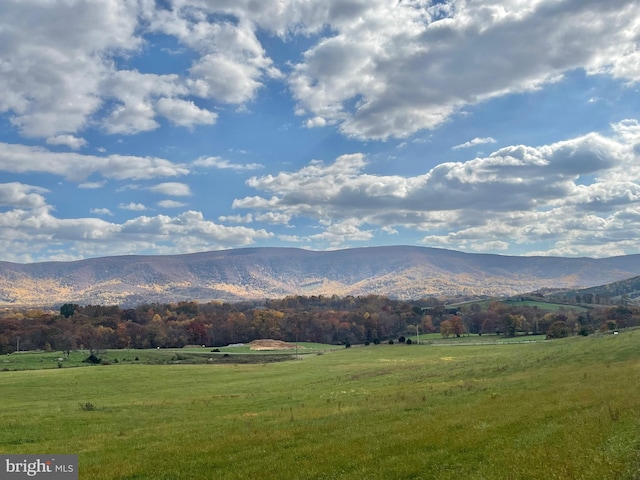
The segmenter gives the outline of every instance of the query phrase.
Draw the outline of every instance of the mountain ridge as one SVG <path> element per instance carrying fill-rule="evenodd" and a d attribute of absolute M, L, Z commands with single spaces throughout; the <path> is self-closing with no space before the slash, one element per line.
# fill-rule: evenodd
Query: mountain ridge
<path fill-rule="evenodd" d="M 215 300 L 232 301 L 282 297 L 288 295 L 355 295 L 378 294 L 403 299 L 412 299 L 434 295 L 511 295 L 549 287 L 572 289 L 591 287 L 640 275 L 640 255 L 628 255 L 601 259 L 557 257 L 528 257 L 469 253 L 436 248 L 399 245 L 383 247 L 366 247 L 327 251 L 318 251 L 278 247 L 256 247 L 175 255 L 137 255 L 104 257 L 66 262 L 45 262 L 25 264 L 0 262 L 0 305 L 49 305 L 67 302 L 86 304 L 110 304 L 131 305 L 139 303 L 188 300 L 207 301 Z"/>

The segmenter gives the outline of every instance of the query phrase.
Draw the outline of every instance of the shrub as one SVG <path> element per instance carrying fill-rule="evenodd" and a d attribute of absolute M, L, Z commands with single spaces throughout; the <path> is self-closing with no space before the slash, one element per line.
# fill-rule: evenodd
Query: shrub
<path fill-rule="evenodd" d="M 407 345 L 411 345 L 412 343 L 412 341 L 409 337 L 407 340 L 406 338 L 406 343 Z"/>
<path fill-rule="evenodd" d="M 375 338 L 373 341 L 374 345 L 378 345 L 380 344 L 380 340 L 379 338 Z"/>
<path fill-rule="evenodd" d="M 347 341 L 345 344 L 345 348 L 351 348 L 351 346 L 350 342 Z"/>
<path fill-rule="evenodd" d="M 398 339 L 398 342 L 401 343 L 405 343 L 406 339 L 404 336 L 400 336 Z"/>
<path fill-rule="evenodd" d="M 212 352 L 216 352 L 216 353 L 220 352 L 220 349 L 216 348 L 215 348 L 210 351 Z"/>
<path fill-rule="evenodd" d="M 393 339 L 390 339 L 388 342 L 389 345 L 393 345 L 394 343 Z"/>
<path fill-rule="evenodd" d="M 134 360 L 135 361 L 139 361 L 139 357 L 137 355 Z"/>
<path fill-rule="evenodd" d="M 587 336 L 593 333 L 593 327 L 586 325 L 582 325 L 584 326 L 581 326 L 578 332 L 579 334 L 583 336 Z"/>
<path fill-rule="evenodd" d="M 369 346 L 370 344 L 369 340 L 368 342 L 367 340 L 364 344 L 365 346 Z"/>
<path fill-rule="evenodd" d="M 90 356 L 83 360 L 83 363 L 99 364 L 101 361 L 96 355 L 92 353 Z"/>
<path fill-rule="evenodd" d="M 569 336 L 570 331 L 566 322 L 562 321 L 556 321 L 550 326 L 547 332 L 546 338 L 548 339 L 559 338 L 563 338 Z"/>

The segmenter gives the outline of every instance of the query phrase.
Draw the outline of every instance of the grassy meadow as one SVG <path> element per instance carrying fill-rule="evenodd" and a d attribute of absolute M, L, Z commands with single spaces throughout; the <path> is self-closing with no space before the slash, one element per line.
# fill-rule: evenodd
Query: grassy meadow
<path fill-rule="evenodd" d="M 0 372 L 0 453 L 78 453 L 81 479 L 281 479 L 640 479 L 640 330 L 618 334 L 509 345 L 373 345 L 301 356 L 298 360 L 260 364 L 142 364 L 143 352 L 122 352 L 121 357 L 139 355 L 141 362 L 122 361 L 113 365 Z M 165 352 L 144 351 L 149 359 Z"/>

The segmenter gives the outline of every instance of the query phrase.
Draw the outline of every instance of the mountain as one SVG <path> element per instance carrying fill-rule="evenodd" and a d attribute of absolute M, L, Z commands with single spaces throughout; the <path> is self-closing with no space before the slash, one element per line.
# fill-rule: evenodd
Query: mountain
<path fill-rule="evenodd" d="M 640 254 L 600 259 L 548 257 L 523 257 L 468 253 L 423 247 L 394 246 L 361 248 L 332 251 L 313 251 L 285 248 L 251 248 L 168 256 L 121 256 L 89 259 L 71 262 L 50 262 L 27 264 L 0 262 L 0 305 L 52 305 L 67 302 L 86 304 L 110 304 L 131 305 L 147 302 L 233 300 L 282 297 L 288 295 L 353 295 L 380 294 L 403 299 L 418 298 L 431 295 L 511 295 L 549 287 L 572 289 L 594 286 L 640 275 Z"/>

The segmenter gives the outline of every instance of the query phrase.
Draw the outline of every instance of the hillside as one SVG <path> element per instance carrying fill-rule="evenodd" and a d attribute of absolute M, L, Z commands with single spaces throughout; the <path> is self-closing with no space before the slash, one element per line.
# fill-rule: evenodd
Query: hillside
<path fill-rule="evenodd" d="M 98 258 L 72 262 L 51 262 L 28 264 L 0 262 L 0 304 L 50 305 L 64 302 L 131 305 L 144 302 L 190 300 L 207 301 L 219 299 L 229 301 L 256 298 L 272 298 L 295 294 L 306 295 L 352 295 L 381 294 L 403 299 L 418 298 L 431 295 L 510 295 L 549 287 L 570 289 L 585 288 L 640 275 L 640 254 L 602 259 L 543 257 L 519 257 L 469 253 L 421 247 L 396 246 L 362 248 L 323 252 L 280 248 L 253 248 L 168 256 L 125 256 Z"/>
<path fill-rule="evenodd" d="M 635 277 L 587 288 L 564 291 L 557 294 L 554 296 L 572 299 L 579 297 L 581 303 L 600 303 L 597 299 L 602 298 L 607 299 L 607 302 L 617 302 L 623 299 L 631 304 L 638 304 L 640 301 L 640 276 L 633 276 Z"/>

